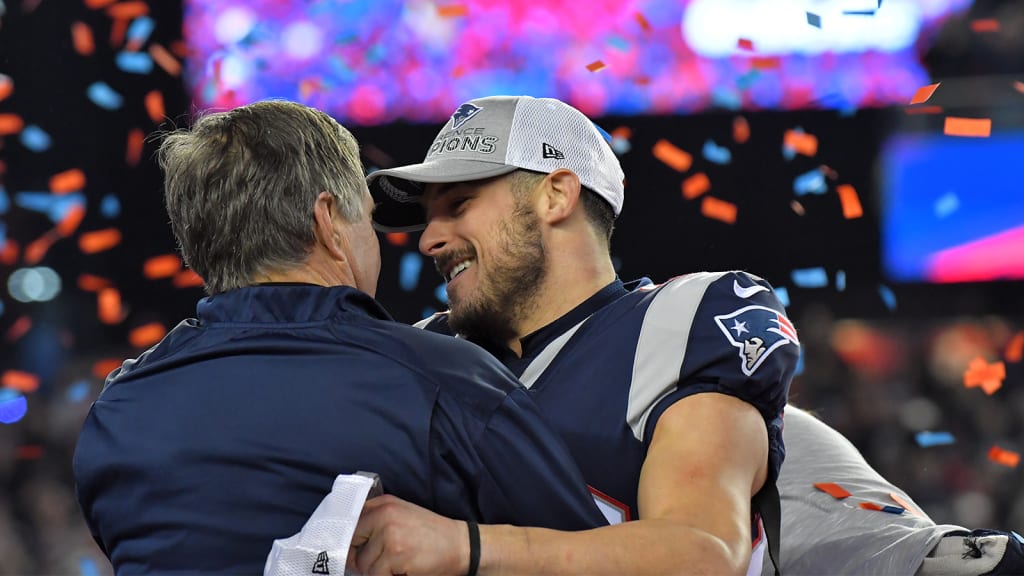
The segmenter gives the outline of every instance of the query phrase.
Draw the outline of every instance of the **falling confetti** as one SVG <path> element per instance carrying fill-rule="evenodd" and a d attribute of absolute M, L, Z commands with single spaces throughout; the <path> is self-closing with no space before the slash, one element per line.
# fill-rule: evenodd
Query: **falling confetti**
<path fill-rule="evenodd" d="M 945 117 L 944 134 L 953 136 L 972 137 L 989 137 L 991 133 L 991 119 L 987 118 L 975 118 Z"/>
<path fill-rule="evenodd" d="M 710 190 L 711 186 L 710 180 L 705 173 L 699 172 L 689 177 L 682 182 L 681 187 L 683 197 L 688 200 L 694 199 L 700 196 Z"/>
<path fill-rule="evenodd" d="M 953 436 L 950 432 L 937 432 L 923 431 L 917 433 L 915 436 L 915 440 L 918 445 L 922 447 L 928 447 L 953 444 L 955 440 Z"/>
<path fill-rule="evenodd" d="M 1001 465 L 1012 468 L 1018 466 L 1020 459 L 1020 455 L 1016 452 L 1004 449 L 998 446 L 993 446 L 989 449 L 988 456 L 989 460 Z"/>
<path fill-rule="evenodd" d="M 841 184 L 836 189 L 840 199 L 844 218 L 849 219 L 859 218 L 863 216 L 863 210 L 859 198 L 855 189 L 852 185 L 846 184 Z"/>
<path fill-rule="evenodd" d="M 689 170 L 692 164 L 692 155 L 676 146 L 667 140 L 660 138 L 655 144 L 652 149 L 653 156 L 668 166 L 680 172 L 685 172 Z"/>
<path fill-rule="evenodd" d="M 911 105 L 920 104 L 929 100 L 941 83 L 936 83 L 918 88 L 909 103 Z"/>
<path fill-rule="evenodd" d="M 850 492 L 835 483 L 815 483 L 814 487 L 837 499 L 844 499 L 851 496 Z"/>
<path fill-rule="evenodd" d="M 591 72 L 597 72 L 602 70 L 606 68 L 606 65 L 600 60 L 596 60 L 586 65 L 587 70 Z"/>
<path fill-rule="evenodd" d="M 964 386 L 968 388 L 981 387 L 987 395 L 992 395 L 1001 388 L 1006 377 L 1006 373 L 1005 364 L 1001 361 L 990 364 L 980 357 L 976 357 L 969 364 L 963 378 Z"/>
<path fill-rule="evenodd" d="M 439 6 L 437 8 L 438 17 L 445 18 L 465 17 L 468 13 L 468 9 L 466 5 L 462 4 L 451 4 L 453 5 Z"/>
<path fill-rule="evenodd" d="M 807 23 L 812 26 L 819 29 L 821 28 L 821 16 L 817 14 L 810 12 L 806 12 Z"/>
<path fill-rule="evenodd" d="M 735 224 L 737 217 L 738 209 L 735 204 L 709 196 L 705 196 L 701 205 L 701 212 L 705 217 L 723 222 L 729 224 Z"/>
<path fill-rule="evenodd" d="M 987 33 L 998 32 L 1000 29 L 1000 22 L 996 19 L 988 18 L 986 19 L 975 19 L 970 22 L 970 28 L 972 32 L 979 33 Z"/>

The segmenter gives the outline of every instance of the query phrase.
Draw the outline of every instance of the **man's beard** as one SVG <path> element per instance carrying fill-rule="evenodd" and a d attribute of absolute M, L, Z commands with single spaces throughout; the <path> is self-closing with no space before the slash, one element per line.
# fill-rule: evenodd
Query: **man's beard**
<path fill-rule="evenodd" d="M 511 217 L 500 223 L 499 239 L 490 258 L 489 277 L 484 278 L 481 263 L 477 260 L 478 287 L 466 298 L 455 297 L 450 300 L 449 326 L 456 332 L 471 340 L 495 342 L 505 344 L 518 336 L 518 326 L 534 305 L 547 274 L 546 257 L 538 218 L 527 205 L 517 206 Z"/>

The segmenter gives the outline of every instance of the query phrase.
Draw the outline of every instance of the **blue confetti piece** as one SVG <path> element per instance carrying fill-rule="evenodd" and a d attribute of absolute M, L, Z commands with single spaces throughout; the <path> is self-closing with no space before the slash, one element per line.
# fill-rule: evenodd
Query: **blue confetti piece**
<path fill-rule="evenodd" d="M 742 94 L 738 91 L 723 87 L 719 87 L 712 90 L 711 99 L 713 105 L 732 110 L 738 110 L 742 105 Z"/>
<path fill-rule="evenodd" d="M 612 46 L 623 52 L 628 52 L 630 48 L 630 43 L 625 39 L 619 36 L 613 35 L 608 37 L 608 43 Z"/>
<path fill-rule="evenodd" d="M 5 214 L 9 209 L 10 205 L 10 201 L 5 187 L 0 186 L 0 214 Z"/>
<path fill-rule="evenodd" d="M 940 445 L 951 445 L 956 441 L 950 432 L 936 432 L 924 431 L 922 432 L 918 432 L 915 436 L 915 440 L 918 445 L 922 447 L 928 447 Z"/>
<path fill-rule="evenodd" d="M 27 191 L 15 193 L 15 203 L 25 209 L 46 213 L 53 223 L 60 223 L 73 208 L 85 205 L 85 196 L 81 193 L 77 193 L 62 195 L 55 195 L 48 192 Z"/>
<path fill-rule="evenodd" d="M 99 576 L 99 571 L 95 562 L 92 558 L 82 557 L 79 562 L 80 576 Z"/>
<path fill-rule="evenodd" d="M 1024 544 L 1024 537 L 1014 531 L 1011 531 L 1011 534 L 1022 544 Z"/>
<path fill-rule="evenodd" d="M 402 257 L 400 261 L 400 266 L 399 283 L 401 288 L 408 292 L 412 292 L 417 287 L 422 267 L 422 259 L 419 254 L 412 252 L 407 252 Z"/>
<path fill-rule="evenodd" d="M 623 138 L 613 137 L 611 142 L 611 146 L 613 150 L 616 155 L 620 156 L 627 153 L 631 150 L 631 144 L 628 139 Z"/>
<path fill-rule="evenodd" d="M 756 80 L 760 77 L 761 73 L 759 69 L 754 68 L 738 77 L 736 83 L 737 87 L 741 90 L 746 90 L 750 88 Z"/>
<path fill-rule="evenodd" d="M 704 144 L 702 151 L 703 157 L 710 162 L 723 165 L 729 164 L 731 161 L 731 153 L 729 149 L 718 145 L 713 141 L 709 139 Z"/>
<path fill-rule="evenodd" d="M 794 179 L 793 186 L 794 193 L 798 196 L 810 194 L 824 194 L 828 191 L 825 175 L 820 169 L 815 169 L 799 175 Z"/>
<path fill-rule="evenodd" d="M 609 133 L 596 123 L 592 122 L 593 125 L 608 143 L 611 144 L 613 139 Z"/>
<path fill-rule="evenodd" d="M 108 194 L 101 199 L 100 211 L 103 216 L 107 218 L 115 218 L 121 213 L 121 206 L 118 198 L 113 194 Z"/>
<path fill-rule="evenodd" d="M 807 288 L 818 288 L 827 286 L 829 282 L 827 273 L 823 267 L 816 267 L 814 268 L 796 269 L 791 272 L 791 278 L 794 284 L 800 287 Z"/>
<path fill-rule="evenodd" d="M 879 285 L 878 290 L 880 295 L 888 309 L 891 311 L 895 310 L 897 306 L 896 296 L 890 288 L 884 285 Z"/>
<path fill-rule="evenodd" d="M 810 12 L 806 12 L 807 23 L 810 25 L 820 29 L 821 27 L 821 16 Z"/>
<path fill-rule="evenodd" d="M 882 505 L 881 511 L 888 513 L 895 514 L 899 515 L 904 513 L 905 509 L 896 506 L 888 505 Z"/>
<path fill-rule="evenodd" d="M 836 274 L 835 282 L 837 291 L 841 292 L 845 291 L 846 285 L 846 274 L 844 270 L 839 270 Z"/>
<path fill-rule="evenodd" d="M 446 288 L 446 284 L 442 284 L 435 289 L 434 294 L 435 298 L 440 302 L 447 305 L 448 301 L 448 297 Z"/>
<path fill-rule="evenodd" d="M 71 403 L 78 403 L 84 400 L 88 397 L 90 390 L 90 383 L 86 380 L 80 380 L 71 385 L 66 392 L 66 400 Z"/>
<path fill-rule="evenodd" d="M 0 391 L 0 423 L 7 424 L 12 424 L 17 422 L 22 419 L 27 412 L 27 401 L 25 397 L 16 391 L 4 389 Z"/>
<path fill-rule="evenodd" d="M 127 29 L 126 36 L 129 43 L 144 43 L 149 37 L 155 26 L 155 21 L 151 18 L 147 16 L 143 16 L 135 19 Z"/>
<path fill-rule="evenodd" d="M 104 82 L 98 81 L 90 85 L 87 90 L 87 96 L 96 105 L 108 110 L 115 110 L 120 108 L 123 104 L 123 97 Z"/>
<path fill-rule="evenodd" d="M 20 135 L 20 140 L 23 146 L 34 152 L 42 152 L 48 149 L 52 145 L 52 140 L 48 133 L 36 125 L 28 125 L 22 131 Z"/>
<path fill-rule="evenodd" d="M 790 304 L 790 299 L 787 287 L 775 287 L 774 292 L 776 296 L 779 300 L 783 307 L 788 307 Z"/>
<path fill-rule="evenodd" d="M 152 71 L 154 64 L 152 59 L 148 53 L 140 52 L 132 52 L 122 51 L 116 55 L 116 66 L 124 72 L 140 74 L 148 74 Z"/>
<path fill-rule="evenodd" d="M 951 191 L 946 193 L 937 200 L 934 205 L 934 213 L 937 218 L 944 218 L 950 215 L 959 208 L 959 200 L 957 196 L 954 192 Z"/>

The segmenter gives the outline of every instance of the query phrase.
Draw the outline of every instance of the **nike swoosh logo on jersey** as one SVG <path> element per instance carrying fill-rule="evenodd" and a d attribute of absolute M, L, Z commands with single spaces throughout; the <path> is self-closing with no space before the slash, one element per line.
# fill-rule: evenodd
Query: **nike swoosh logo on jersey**
<path fill-rule="evenodd" d="M 756 284 L 750 287 L 744 287 L 740 286 L 737 280 L 734 280 L 733 289 L 735 294 L 740 298 L 746 299 L 761 291 L 769 292 L 769 289 L 763 286 Z"/>

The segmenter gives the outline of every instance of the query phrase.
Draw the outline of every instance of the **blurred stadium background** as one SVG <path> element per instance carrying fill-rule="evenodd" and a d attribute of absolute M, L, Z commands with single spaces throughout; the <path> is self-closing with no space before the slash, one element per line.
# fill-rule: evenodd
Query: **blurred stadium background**
<path fill-rule="evenodd" d="M 608 134 L 627 174 L 627 201 L 612 245 L 621 277 L 662 279 L 697 270 L 739 268 L 761 275 L 784 290 L 805 349 L 791 399 L 846 433 L 882 473 L 907 490 L 937 521 L 1020 531 L 1024 526 L 1024 495 L 1018 454 L 1024 447 L 1024 196 L 1019 159 L 1024 158 L 1024 2 L 972 0 L 611 0 L 572 1 L 345 0 L 273 1 L 0 0 L 0 483 L 0 574 L 107 574 L 110 569 L 85 529 L 75 502 L 69 462 L 80 423 L 112 366 L 146 348 L 192 311 L 202 293 L 196 277 L 181 266 L 162 205 L 160 174 L 153 160 L 157 132 L 186 124 L 193 112 L 275 97 L 297 100 L 330 112 L 360 139 L 367 171 L 421 159 L 439 125 L 465 98 L 500 93 L 561 97 L 588 113 Z M 378 296 L 399 320 L 410 322 L 444 306 L 444 289 L 431 264 L 417 255 L 415 235 L 391 234 L 382 243 L 384 263 Z"/>

